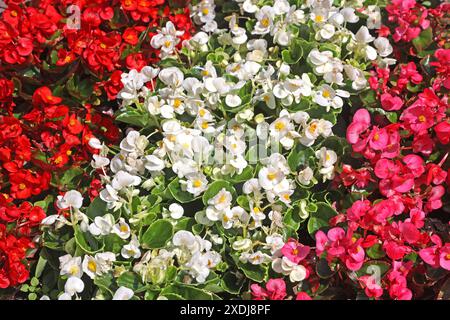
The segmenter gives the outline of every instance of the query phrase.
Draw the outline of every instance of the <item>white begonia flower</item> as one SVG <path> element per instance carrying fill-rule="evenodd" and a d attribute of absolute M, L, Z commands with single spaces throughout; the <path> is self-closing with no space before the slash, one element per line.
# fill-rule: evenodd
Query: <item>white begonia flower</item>
<path fill-rule="evenodd" d="M 317 159 L 319 159 L 319 164 L 323 167 L 330 167 L 334 165 L 334 164 L 337 160 L 337 154 L 332 150 L 325 147 L 320 148 L 322 149 L 316 151 L 315 154 Z"/>
<path fill-rule="evenodd" d="M 258 265 L 266 263 L 271 261 L 272 260 L 270 256 L 258 250 L 258 251 L 255 252 L 249 255 L 247 259 L 248 262 L 254 265 Z"/>
<path fill-rule="evenodd" d="M 352 82 L 352 87 L 353 89 L 358 91 L 363 89 L 367 87 L 367 81 L 364 75 L 364 74 L 361 70 L 350 65 L 344 65 L 344 70 L 347 76 Z"/>
<path fill-rule="evenodd" d="M 233 227 L 234 223 L 233 217 L 233 213 L 229 209 L 225 211 L 223 211 L 221 217 L 222 225 L 224 229 L 229 229 Z"/>
<path fill-rule="evenodd" d="M 158 172 L 162 171 L 165 167 L 165 165 L 164 161 L 154 155 L 149 155 L 145 156 L 145 168 L 151 172 Z"/>
<path fill-rule="evenodd" d="M 113 226 L 111 232 L 118 235 L 120 238 L 125 240 L 126 239 L 130 237 L 131 233 L 130 226 L 126 223 L 125 219 L 121 218 L 120 218 L 118 223 Z"/>
<path fill-rule="evenodd" d="M 247 251 L 252 248 L 252 242 L 251 240 L 247 238 L 242 238 L 244 239 L 240 239 L 233 242 L 232 245 L 233 250 L 240 251 Z"/>
<path fill-rule="evenodd" d="M 342 108 L 343 102 L 342 97 L 348 98 L 350 96 L 347 91 L 339 90 L 335 90 L 330 86 L 325 84 L 320 87 L 314 96 L 313 101 L 321 106 L 327 107 L 328 111 L 330 106 L 335 109 Z"/>
<path fill-rule="evenodd" d="M 126 259 L 131 259 L 129 258 L 137 259 L 141 257 L 141 252 L 139 248 L 139 242 L 136 236 L 132 234 L 132 238 L 129 244 L 123 246 L 121 250 L 121 255 Z"/>
<path fill-rule="evenodd" d="M 356 47 L 363 51 L 366 58 L 370 60 L 375 60 L 377 57 L 377 52 L 375 48 L 374 48 L 367 44 L 371 42 L 375 39 L 371 34 L 366 26 L 361 26 L 357 33 L 356 32 L 355 37 L 356 43 L 357 41 Z"/>
<path fill-rule="evenodd" d="M 101 190 L 99 195 L 102 200 L 108 203 L 113 203 L 120 200 L 119 199 L 119 198 L 117 190 L 114 189 L 111 185 L 107 184 L 105 187 L 105 189 Z"/>
<path fill-rule="evenodd" d="M 246 181 L 243 186 L 242 189 L 244 194 L 259 193 L 261 188 L 259 183 L 258 179 L 254 178 L 251 179 Z"/>
<path fill-rule="evenodd" d="M 59 300 L 72 300 L 72 296 L 69 294 L 65 292 L 59 296 L 58 299 Z"/>
<path fill-rule="evenodd" d="M 99 236 L 100 235 L 104 236 L 110 234 L 112 231 L 114 224 L 114 218 L 111 214 L 107 214 L 103 216 L 98 216 L 94 218 L 94 222 L 90 224 L 88 229 L 91 234 L 95 236 Z"/>
<path fill-rule="evenodd" d="M 70 190 L 63 195 L 65 196 L 58 196 L 57 199 L 57 204 L 58 208 L 63 209 L 71 208 L 75 209 L 79 209 L 82 207 L 83 199 L 81 193 L 75 190 Z"/>
<path fill-rule="evenodd" d="M 184 75 L 180 69 L 176 67 L 169 67 L 162 70 L 161 70 L 158 76 L 161 81 L 167 86 L 173 89 L 175 89 L 179 87 L 183 84 L 184 76 Z"/>
<path fill-rule="evenodd" d="M 348 7 L 341 9 L 340 12 L 344 18 L 345 22 L 351 23 L 355 23 L 359 21 L 359 17 L 355 14 L 355 9 L 353 8 Z"/>
<path fill-rule="evenodd" d="M 83 271 L 93 280 L 96 276 L 99 276 L 110 271 L 112 267 L 112 265 L 115 260 L 115 254 L 111 252 L 102 252 L 97 254 L 93 257 L 85 254 L 82 264 Z"/>
<path fill-rule="evenodd" d="M 172 241 L 173 245 L 181 247 L 187 247 L 185 248 L 191 249 L 195 248 L 196 243 L 196 239 L 194 235 L 190 232 L 185 230 L 178 230 L 174 235 L 172 239 Z"/>
<path fill-rule="evenodd" d="M 325 182 L 327 180 L 331 180 L 334 178 L 335 174 L 335 170 L 334 166 L 330 166 L 328 167 L 324 167 L 319 170 L 319 173 L 322 174 L 323 178 L 323 182 Z"/>
<path fill-rule="evenodd" d="M 125 104 L 129 103 L 129 102 L 138 98 L 140 89 L 143 87 L 146 79 L 146 77 L 134 69 L 127 73 L 122 73 L 121 77 L 121 81 L 123 85 L 123 87 L 116 97 L 123 99 Z"/>
<path fill-rule="evenodd" d="M 231 193 L 224 188 L 222 188 L 215 196 L 208 200 L 208 204 L 212 206 L 217 210 L 219 211 L 223 211 L 229 208 L 231 204 L 232 198 L 232 197 Z"/>
<path fill-rule="evenodd" d="M 114 294 L 112 300 L 129 300 L 134 296 L 134 292 L 133 290 L 123 286 L 122 286 L 118 288 Z"/>
<path fill-rule="evenodd" d="M 295 265 L 289 275 L 289 278 L 291 282 L 298 282 L 302 281 L 306 278 L 307 274 L 306 268 L 302 265 Z"/>
<path fill-rule="evenodd" d="M 362 12 L 368 15 L 367 23 L 367 27 L 370 29 L 380 29 L 382 20 L 380 9 L 380 7 L 376 5 L 370 5 L 366 7 L 368 8 Z"/>
<path fill-rule="evenodd" d="M 182 206 L 177 203 L 172 203 L 169 207 L 168 209 L 170 213 L 171 218 L 176 220 L 181 218 L 183 216 L 184 212 L 184 210 Z"/>
<path fill-rule="evenodd" d="M 336 30 L 334 25 L 333 24 L 325 23 L 320 29 L 318 33 L 316 33 L 316 39 L 318 40 L 325 39 L 323 40 L 328 40 L 332 38 L 335 34 Z"/>
<path fill-rule="evenodd" d="M 120 171 L 115 174 L 115 175 L 112 181 L 111 185 L 114 189 L 119 191 L 123 189 L 124 188 L 132 186 L 138 186 L 141 182 L 142 181 L 140 177 L 131 174 L 125 171 Z"/>
<path fill-rule="evenodd" d="M 97 149 L 99 150 L 103 148 L 103 144 L 101 142 L 98 138 L 97 138 L 94 137 L 90 138 L 88 143 L 90 147 L 95 148 L 93 149 Z"/>
<path fill-rule="evenodd" d="M 384 37 L 379 37 L 374 41 L 374 45 L 377 50 L 378 54 L 382 57 L 386 57 L 390 55 L 393 51 L 393 48 L 390 43 L 388 39 Z"/>
<path fill-rule="evenodd" d="M 120 142 L 120 146 L 121 150 L 130 153 L 136 152 L 144 154 L 143 153 L 148 144 L 148 140 L 145 136 L 141 136 L 139 132 L 134 130 L 130 130 L 127 134 L 127 136 Z"/>
<path fill-rule="evenodd" d="M 274 233 L 275 234 L 268 235 L 266 238 L 266 244 L 264 248 L 270 250 L 271 254 L 273 254 L 273 255 L 279 252 L 284 245 L 285 243 L 282 236 Z"/>
<path fill-rule="evenodd" d="M 257 22 L 252 33 L 253 34 L 262 35 L 266 34 L 270 32 L 273 25 L 273 22 L 275 14 L 274 8 L 273 8 L 269 6 L 263 6 L 260 10 L 256 12 L 255 17 L 257 20 Z"/>
<path fill-rule="evenodd" d="M 301 170 L 298 174 L 298 180 L 301 184 L 305 185 L 309 185 L 311 181 L 314 177 L 314 174 L 313 170 L 309 167 L 304 168 L 306 169 Z"/>
<path fill-rule="evenodd" d="M 238 23 L 238 19 L 236 15 L 237 14 L 233 14 L 230 20 L 229 25 L 229 29 L 230 29 L 233 36 L 232 39 L 232 43 L 236 45 L 240 45 L 245 43 L 246 42 L 248 38 L 246 34 L 246 29 L 239 27 Z"/>
<path fill-rule="evenodd" d="M 81 265 L 81 257 L 73 257 L 69 254 L 66 254 L 66 255 L 59 257 L 60 267 L 60 275 L 67 275 L 76 277 L 80 278 L 82 276 L 83 272 Z"/>
<path fill-rule="evenodd" d="M 46 295 L 44 295 L 38 300 L 50 300 L 50 297 Z"/>
<path fill-rule="evenodd" d="M 185 183 L 186 191 L 194 195 L 195 197 L 199 195 L 204 191 L 206 190 L 208 183 L 208 182 L 205 176 L 201 173 L 194 173 L 186 175 L 187 181 L 185 181 Z"/>
<path fill-rule="evenodd" d="M 69 294 L 71 297 L 77 293 L 81 293 L 84 289 L 85 286 L 83 281 L 79 278 L 74 276 L 70 277 L 69 277 L 64 286 L 65 293 Z"/>
<path fill-rule="evenodd" d="M 183 35 L 185 31 L 177 31 L 174 24 L 170 20 L 165 24 L 167 25 L 160 30 L 159 29 L 157 34 L 153 36 L 150 42 L 151 46 L 156 49 L 160 49 L 160 53 L 161 57 L 165 57 L 172 54 L 176 46 L 180 41 L 179 37 Z"/>
<path fill-rule="evenodd" d="M 93 159 L 91 162 L 91 166 L 96 169 L 105 167 L 109 165 L 110 161 L 108 158 L 100 156 L 100 155 L 95 154 L 93 155 Z"/>
<path fill-rule="evenodd" d="M 257 5 L 259 1 L 257 0 L 244 0 L 243 4 L 242 5 L 243 10 L 248 13 L 254 13 L 258 11 L 259 10 L 259 6 Z"/>
<path fill-rule="evenodd" d="M 273 6 L 273 10 L 276 16 L 277 15 L 282 15 L 286 14 L 291 10 L 291 6 L 288 0 L 275 0 Z"/>

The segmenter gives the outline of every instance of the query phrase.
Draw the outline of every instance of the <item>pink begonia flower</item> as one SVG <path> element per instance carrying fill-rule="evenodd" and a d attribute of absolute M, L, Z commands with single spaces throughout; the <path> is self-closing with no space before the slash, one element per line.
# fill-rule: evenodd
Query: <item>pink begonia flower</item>
<path fill-rule="evenodd" d="M 358 279 L 362 284 L 365 290 L 365 294 L 370 298 L 378 298 L 382 296 L 383 292 L 383 290 L 379 283 L 377 283 L 377 278 L 372 275 L 366 275 L 358 278 Z"/>
<path fill-rule="evenodd" d="M 412 105 L 404 110 L 400 117 L 400 120 L 405 122 L 406 127 L 408 127 L 415 133 L 419 133 L 425 131 L 434 126 L 435 123 L 434 114 L 429 108 L 420 104 L 420 100 L 418 100 Z"/>
<path fill-rule="evenodd" d="M 442 244 L 442 241 L 439 236 L 435 235 L 431 235 L 431 241 L 435 244 L 434 246 L 422 249 L 419 251 L 419 255 L 424 262 L 430 265 L 434 268 L 442 267 L 443 269 L 450 270 L 450 243 Z"/>
<path fill-rule="evenodd" d="M 421 237 L 421 234 L 417 228 L 413 223 L 409 222 L 399 222 L 400 230 L 404 238 L 407 242 L 411 244 L 415 244 Z"/>
<path fill-rule="evenodd" d="M 371 134 L 369 136 L 369 144 L 372 149 L 377 150 L 383 150 L 387 145 L 389 140 L 389 136 L 386 130 L 383 128 L 380 129 L 376 127 L 375 126 L 372 130 Z"/>
<path fill-rule="evenodd" d="M 370 116 L 369 112 L 365 109 L 360 109 L 358 110 L 357 110 L 353 118 L 352 122 L 348 127 L 346 136 L 349 143 L 353 144 L 357 143 L 360 139 L 360 134 L 364 132 L 369 128 L 370 124 Z"/>
<path fill-rule="evenodd" d="M 410 210 L 409 215 L 410 213 L 410 218 L 405 220 L 405 222 L 410 222 L 414 224 L 417 228 L 421 228 L 424 226 L 425 212 L 421 210 L 418 208 L 414 208 Z"/>
<path fill-rule="evenodd" d="M 414 154 L 415 153 L 421 153 L 426 156 L 430 156 L 433 151 L 434 145 L 434 143 L 428 132 L 423 132 L 418 134 L 414 135 L 413 143 L 412 145 Z"/>
<path fill-rule="evenodd" d="M 415 177 L 420 177 L 425 171 L 424 162 L 422 158 L 421 157 L 414 154 L 409 154 L 411 155 L 406 155 L 402 160 Z"/>
<path fill-rule="evenodd" d="M 434 130 L 438 139 L 441 144 L 448 144 L 450 141 L 450 124 L 447 119 L 447 121 L 445 121 L 441 122 L 434 127 Z"/>
<path fill-rule="evenodd" d="M 303 292 L 298 292 L 296 296 L 296 300 L 312 300 L 312 299 L 307 293 Z"/>
<path fill-rule="evenodd" d="M 305 246 L 293 239 L 289 239 L 287 243 L 285 243 L 281 250 L 281 253 L 285 256 L 291 261 L 297 264 L 302 260 L 308 255 L 310 251 L 310 247 L 309 246 Z"/>
<path fill-rule="evenodd" d="M 394 162 L 394 161 L 386 159 L 381 159 L 379 160 L 378 160 L 375 166 L 374 171 L 376 176 L 381 179 L 391 178 L 392 176 L 398 172 L 398 168 Z"/>
<path fill-rule="evenodd" d="M 402 109 L 403 103 L 402 99 L 396 96 L 394 96 L 388 93 L 383 93 L 381 96 L 381 104 L 383 109 L 387 111 L 394 111 Z"/>
<path fill-rule="evenodd" d="M 383 249 L 391 260 L 399 260 L 403 258 L 403 257 L 411 252 L 411 248 L 407 246 L 403 245 L 400 244 L 394 241 L 385 241 L 383 244 Z"/>
<path fill-rule="evenodd" d="M 447 177 L 447 172 L 444 170 L 438 165 L 432 163 L 428 163 L 426 167 L 427 176 L 426 180 L 426 184 L 429 185 L 432 183 L 436 185 L 442 184 L 446 179 Z"/>
<path fill-rule="evenodd" d="M 432 187 L 431 191 L 428 195 L 427 198 L 427 202 L 425 206 L 425 211 L 428 212 L 438 209 L 442 207 L 442 202 L 441 197 L 445 194 L 445 190 L 444 187 L 439 185 L 439 186 Z"/>
<path fill-rule="evenodd" d="M 264 299 L 273 300 L 283 300 L 286 296 L 286 285 L 282 278 L 276 279 L 269 279 L 266 285 L 266 290 L 257 284 L 252 284 L 250 288 L 251 288 L 252 294 L 255 300 L 266 300 Z"/>

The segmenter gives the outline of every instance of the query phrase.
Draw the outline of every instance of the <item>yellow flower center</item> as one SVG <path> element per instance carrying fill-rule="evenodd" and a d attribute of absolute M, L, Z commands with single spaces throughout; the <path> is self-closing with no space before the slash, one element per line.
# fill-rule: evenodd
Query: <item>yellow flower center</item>
<path fill-rule="evenodd" d="M 197 179 L 193 181 L 193 186 L 196 188 L 198 188 L 202 186 L 202 184 L 201 180 Z"/>
<path fill-rule="evenodd" d="M 261 22 L 262 26 L 266 28 L 270 25 L 270 20 L 266 17 L 262 19 Z"/>
<path fill-rule="evenodd" d="M 175 99 L 173 104 L 174 108 L 176 108 L 180 107 L 181 103 L 182 103 L 180 99 L 176 98 L 178 99 Z"/>
<path fill-rule="evenodd" d="M 106 49 L 107 47 L 107 45 L 103 43 L 101 43 L 100 46 L 102 49 Z"/>
<path fill-rule="evenodd" d="M 317 124 L 315 123 L 314 123 L 310 125 L 309 130 L 310 133 L 314 133 L 315 132 L 317 128 Z"/>
<path fill-rule="evenodd" d="M 202 108 L 203 109 L 199 109 L 199 115 L 202 117 L 204 117 L 206 113 L 206 110 Z"/>
<path fill-rule="evenodd" d="M 128 232 L 128 227 L 125 225 L 121 225 L 120 227 L 120 231 L 124 233 Z"/>
<path fill-rule="evenodd" d="M 268 175 L 267 173 L 267 178 L 272 181 L 273 180 L 276 178 L 276 173 L 269 173 Z"/>
<path fill-rule="evenodd" d="M 319 23 L 323 21 L 324 20 L 323 16 L 319 15 L 316 15 L 315 18 L 315 22 Z"/>
<path fill-rule="evenodd" d="M 201 123 L 203 124 L 201 125 L 202 129 L 207 129 L 209 126 L 208 122 L 205 121 Z"/>
<path fill-rule="evenodd" d="M 69 157 L 72 153 L 72 151 L 71 150 L 67 150 L 66 153 Z"/>
<path fill-rule="evenodd" d="M 277 131 L 281 131 L 282 130 L 286 127 L 284 123 L 280 121 L 275 124 L 275 128 Z"/>
<path fill-rule="evenodd" d="M 164 46 L 167 48 L 169 48 L 171 45 L 171 41 L 167 40 L 164 42 Z"/>
<path fill-rule="evenodd" d="M 419 121 L 423 123 L 424 122 L 426 121 L 426 117 L 424 115 L 420 115 L 418 118 Z"/>
<path fill-rule="evenodd" d="M 91 272 L 96 272 L 97 268 L 97 266 L 95 262 L 91 260 L 91 261 L 88 262 L 87 267 Z"/>
<path fill-rule="evenodd" d="M 13 17 L 17 17 L 18 15 L 17 11 L 13 10 L 14 11 L 11 11 L 10 15 Z"/>
<path fill-rule="evenodd" d="M 73 267 L 72 265 L 69 271 L 70 274 L 73 275 L 77 274 L 79 271 L 79 267 L 75 265 Z"/>
<path fill-rule="evenodd" d="M 20 183 L 19 185 L 19 189 L 22 190 L 23 190 L 27 187 L 26 186 L 24 183 Z"/>
<path fill-rule="evenodd" d="M 204 15 L 208 15 L 209 13 L 209 9 L 207 8 L 203 8 L 202 11 L 203 16 Z"/>
<path fill-rule="evenodd" d="M 375 133 L 373 139 L 374 141 L 378 141 L 380 137 L 379 134 L 380 133 Z"/>
<path fill-rule="evenodd" d="M 322 94 L 324 98 L 329 98 L 331 95 L 329 91 L 327 90 L 323 90 L 323 93 Z"/>

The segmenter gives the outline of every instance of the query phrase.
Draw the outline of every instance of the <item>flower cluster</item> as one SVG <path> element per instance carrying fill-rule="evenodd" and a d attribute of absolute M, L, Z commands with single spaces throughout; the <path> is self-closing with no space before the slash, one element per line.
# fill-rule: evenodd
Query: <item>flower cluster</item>
<path fill-rule="evenodd" d="M 149 1 L 139 5 L 139 9 L 148 13 L 147 19 L 137 19 L 130 8 L 113 11 L 120 1 L 97 1 L 90 3 L 83 1 L 5 1 L 0 12 L 0 130 L 0 181 L 2 185 L 0 192 L 0 243 L 0 259 L 1 289 L 14 286 L 27 280 L 29 269 L 34 267 L 25 259 L 33 256 L 38 227 L 58 193 L 66 191 L 72 187 L 89 188 L 90 197 L 98 196 L 100 180 L 90 178 L 84 167 L 98 151 L 95 146 L 99 138 L 107 143 L 116 143 L 121 130 L 112 122 L 112 107 L 98 107 L 100 100 L 113 99 L 121 88 L 120 75 L 122 71 L 157 61 L 159 52 L 150 45 L 153 32 L 161 21 L 171 21 L 178 26 L 186 29 L 180 39 L 189 39 L 192 26 L 188 8 L 169 8 L 164 1 Z M 132 23 L 125 23 L 131 16 L 136 20 Z"/>
<path fill-rule="evenodd" d="M 47 300 L 255 299 L 260 300 L 364 299 L 439 299 L 447 294 L 450 270 L 449 206 L 450 177 L 449 143 L 450 123 L 448 102 L 450 50 L 446 40 L 450 5 L 433 1 L 229 0 L 173 0 L 18 1 L 7 1 L 0 24 L 0 182 L 0 294 Z M 38 252 L 38 260 L 29 259 Z"/>
<path fill-rule="evenodd" d="M 67 192 L 57 204 L 60 211 L 44 220 L 44 238 L 64 240 L 71 244 L 62 246 L 63 256 L 58 274 L 71 285 L 61 293 L 44 291 L 51 298 L 110 298 L 124 286 L 133 290 L 135 298 L 140 298 L 145 291 L 145 298 L 171 298 L 184 294 L 192 294 L 199 298 L 213 298 L 223 292 L 238 294 L 253 281 L 261 282 L 273 275 L 286 276 L 292 285 L 317 281 L 311 248 L 297 239 L 301 223 L 309 218 L 308 231 L 312 236 L 320 227 L 310 215 L 335 215 L 325 187 L 334 179 L 339 156 L 344 152 L 343 140 L 334 135 L 333 128 L 344 106 L 349 105 L 351 96 L 368 87 L 366 68 L 372 63 L 390 65 L 392 48 L 386 38 L 373 36 L 370 31 L 376 25 L 367 21 L 368 16 L 378 19 L 375 8 L 367 14 L 359 14 L 355 8 L 334 6 L 329 1 L 298 5 L 285 0 L 277 0 L 263 5 L 237 0 L 220 12 L 212 1 L 200 1 L 193 6 L 195 20 L 200 20 L 204 27 L 189 40 L 178 41 L 181 32 L 170 20 L 158 30 L 151 43 L 162 59 L 158 67 L 146 66 L 123 73 L 120 78 L 123 88 L 116 94 L 121 104 L 116 120 L 131 125 L 117 148 L 99 144 L 99 153 L 94 155 L 91 164 L 99 175 L 104 186 L 98 197 L 84 207 L 85 199 L 75 190 Z M 338 255 L 349 264 L 360 265 L 359 242 L 354 245 L 351 240 L 345 240 L 346 256 Z M 85 282 L 93 283 L 96 289 L 92 292 L 83 291 Z M 98 284 L 109 280 L 108 290 Z M 66 261 L 75 261 L 76 267 L 66 266 Z M 260 288 L 260 296 L 271 295 Z M 154 288 L 153 292 L 144 289 L 148 284 Z M 81 291 L 71 289 L 72 281 Z M 305 291 L 299 298 L 310 297 Z M 210 286 L 221 287 L 211 292 Z"/>

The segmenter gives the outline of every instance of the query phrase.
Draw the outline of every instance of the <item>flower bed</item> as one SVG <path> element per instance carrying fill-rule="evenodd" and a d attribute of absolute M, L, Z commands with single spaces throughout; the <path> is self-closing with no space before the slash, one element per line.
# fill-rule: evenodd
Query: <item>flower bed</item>
<path fill-rule="evenodd" d="M 15 31 L 12 42 L 3 41 L 4 78 L 1 82 L 1 159 L 5 178 L 0 231 L 0 287 L 12 289 L 32 277 L 16 294 L 33 299 L 255 299 L 259 300 L 362 299 L 436 299 L 448 295 L 450 263 L 449 228 L 449 147 L 448 80 L 450 53 L 445 36 L 450 5 L 413 1 L 339 1 L 253 0 L 171 2 L 127 0 L 27 5 L 11 3 L 3 13 Z M 69 4 L 80 10 L 81 31 L 68 28 L 73 21 L 60 20 Z M 32 264 L 22 262 L 38 252 Z M 44 15 L 38 24 L 34 15 Z"/>

